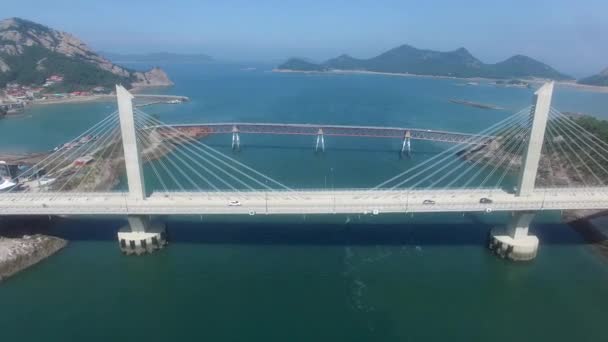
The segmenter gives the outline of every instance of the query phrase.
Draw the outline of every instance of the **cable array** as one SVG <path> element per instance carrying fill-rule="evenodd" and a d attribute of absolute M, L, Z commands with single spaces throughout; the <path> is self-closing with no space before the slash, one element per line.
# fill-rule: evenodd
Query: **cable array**
<path fill-rule="evenodd" d="M 210 132 L 204 127 L 173 127 L 140 110 L 135 108 L 135 128 L 149 192 L 224 192 L 283 191 L 292 195 L 297 193 L 286 185 L 254 169 L 242 162 L 202 142 Z M 462 142 L 452 146 L 385 181 L 370 190 L 418 189 L 424 190 L 453 189 L 505 189 L 511 191 L 515 185 L 514 176 L 522 167 L 524 154 L 529 139 L 534 109 L 533 105 L 515 113 Z M 48 192 L 94 192 L 115 190 L 125 166 L 118 112 L 110 114 L 77 137 L 53 150 L 50 154 L 32 166 L 20 171 L 12 179 L 16 185 L 7 192 L 25 193 Z M 549 114 L 535 187 L 550 188 L 591 187 L 605 187 L 608 183 L 608 132 L 605 137 L 598 127 L 587 120 L 568 116 L 551 107 Z"/>
<path fill-rule="evenodd" d="M 166 124 L 140 110 L 135 109 L 137 138 L 141 145 L 144 159 L 152 171 L 150 176 L 154 178 L 153 183 L 159 185 L 163 191 L 195 191 L 199 192 L 220 191 L 293 191 L 291 188 L 229 156 L 199 141 L 209 133 L 202 129 L 179 129 Z"/>
<path fill-rule="evenodd" d="M 114 181 L 123 170 L 116 170 L 124 166 L 120 129 L 117 112 L 113 112 L 78 136 L 66 143 L 57 147 L 47 156 L 33 165 L 19 171 L 11 180 L 17 185 L 7 192 L 31 193 L 40 192 L 55 192 L 59 193 L 70 192 L 112 191 Z"/>
<path fill-rule="evenodd" d="M 390 190 L 401 189 L 437 189 L 499 187 L 509 172 L 504 171 L 516 164 L 522 150 L 530 128 L 530 114 L 533 107 L 528 107 L 500 121 L 463 142 L 452 146 L 432 157 L 374 187 L 372 190 L 386 189 Z M 491 141 L 487 136 L 496 136 Z"/>
<path fill-rule="evenodd" d="M 555 108 L 551 108 L 545 138 L 545 143 L 547 150 L 545 166 L 550 163 L 550 168 L 553 175 L 550 180 L 540 179 L 540 184 L 549 187 L 605 187 L 608 183 L 608 142 L 598 136 L 600 128 L 595 123 L 587 124 L 585 118 L 574 118 L 562 113 Z"/>

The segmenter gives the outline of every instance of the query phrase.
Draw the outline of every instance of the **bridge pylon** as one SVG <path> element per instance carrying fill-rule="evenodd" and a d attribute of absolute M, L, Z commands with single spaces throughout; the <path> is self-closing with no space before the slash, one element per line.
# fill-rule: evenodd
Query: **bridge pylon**
<path fill-rule="evenodd" d="M 529 196 L 533 193 L 546 129 L 550 111 L 554 86 L 554 82 L 547 82 L 536 91 L 533 100 L 533 104 L 530 114 L 530 118 L 532 125 L 525 151 L 522 157 L 522 164 L 518 180 L 516 192 L 517 197 Z M 517 261 L 533 260 L 536 256 L 539 244 L 539 240 L 536 236 L 528 234 L 529 226 L 535 216 L 535 212 L 516 212 L 506 226 L 493 229 L 490 234 L 489 248 L 502 257 Z"/>
<path fill-rule="evenodd" d="M 116 92 L 122 139 L 127 177 L 128 189 L 129 198 L 136 200 L 145 200 L 146 195 L 143 171 L 139 144 L 137 138 L 135 120 L 132 101 L 135 97 L 121 85 L 116 85 Z"/>
<path fill-rule="evenodd" d="M 145 201 L 147 197 L 145 187 L 143 169 L 139 144 L 137 139 L 136 126 L 133 108 L 133 102 L 134 96 L 121 85 L 116 85 L 116 92 L 125 163 L 127 176 L 128 190 L 128 196 L 130 200 L 137 201 Z M 148 216 L 130 216 L 128 218 L 128 225 L 121 229 L 118 234 L 118 238 L 121 250 L 127 254 L 140 254 L 153 251 L 161 248 L 166 244 L 164 224 L 151 224 Z"/>
<path fill-rule="evenodd" d="M 548 119 L 551 106 L 552 98 L 554 87 L 554 82 L 547 82 L 540 89 L 535 92 L 534 101 L 530 114 L 532 125 L 529 137 L 522 160 L 522 165 L 519 176 L 517 186 L 517 196 L 529 196 L 534 190 L 537 173 Z"/>

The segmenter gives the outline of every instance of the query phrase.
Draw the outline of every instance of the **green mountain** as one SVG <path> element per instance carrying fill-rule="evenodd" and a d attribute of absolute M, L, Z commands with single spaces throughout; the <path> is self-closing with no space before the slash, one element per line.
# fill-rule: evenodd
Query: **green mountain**
<path fill-rule="evenodd" d="M 502 62 L 494 64 L 486 64 L 477 59 L 467 50 L 463 48 L 447 52 L 441 52 L 430 50 L 423 50 L 407 45 L 402 45 L 369 59 L 357 59 L 345 54 L 319 64 L 312 63 L 294 57 L 276 69 L 282 70 L 309 71 L 352 70 L 423 75 L 461 77 L 513 78 L 532 77 L 555 79 L 559 80 L 571 78 L 540 62 L 528 57 L 520 55 L 514 56 Z"/>
<path fill-rule="evenodd" d="M 579 80 L 578 83 L 583 84 L 589 85 L 604 86 L 608 86 L 608 67 L 598 74 Z"/>
<path fill-rule="evenodd" d="M 307 61 L 303 59 L 299 58 L 291 58 L 280 66 L 279 65 L 279 69 L 285 70 L 302 71 L 325 71 L 328 69 L 322 65 Z"/>
<path fill-rule="evenodd" d="M 116 65 L 94 52 L 84 43 L 69 33 L 61 32 L 33 22 L 17 18 L 11 18 L 0 21 L 0 87 L 4 87 L 8 82 L 15 82 L 24 85 L 42 85 L 50 75 L 59 75 L 63 77 L 63 82 L 54 86 L 59 91 L 87 90 L 97 86 L 102 86 L 110 89 L 118 82 L 128 87 L 137 86 L 167 85 L 171 83 L 167 76 L 162 70 L 154 69 L 148 72 L 137 72 Z"/>

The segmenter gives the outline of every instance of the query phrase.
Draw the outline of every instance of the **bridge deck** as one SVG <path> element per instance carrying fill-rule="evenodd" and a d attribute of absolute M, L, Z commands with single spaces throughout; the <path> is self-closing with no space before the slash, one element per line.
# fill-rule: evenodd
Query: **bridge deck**
<path fill-rule="evenodd" d="M 170 126 L 175 128 L 184 127 L 202 127 L 209 128 L 211 134 L 228 134 L 233 133 L 235 129 L 240 133 L 247 134 L 303 135 L 315 136 L 322 130 L 323 135 L 330 136 L 368 137 L 373 138 L 392 138 L 403 139 L 408 131 L 411 139 L 455 143 L 484 144 L 496 137 L 489 136 L 445 131 L 395 127 L 355 126 L 333 125 L 301 124 L 257 123 L 232 122 L 230 123 L 175 124 Z"/>
<path fill-rule="evenodd" d="M 178 215 L 257 214 L 266 215 L 323 214 L 347 214 L 445 212 L 518 211 L 536 210 L 593 209 L 608 208 L 608 188 L 595 188 L 583 189 L 571 188 L 569 189 L 537 189 L 531 196 L 519 197 L 501 190 L 423 190 L 401 191 L 340 190 L 333 191 L 317 190 L 306 190 L 291 192 L 262 191 L 250 192 L 171 193 L 155 193 L 143 202 L 130 199 L 124 193 L 58 194 L 0 194 L 0 214 L 5 215 L 118 215 L 135 214 L 158 215 Z M 482 197 L 492 198 L 493 203 L 485 204 L 479 203 Z M 241 206 L 228 206 L 230 200 L 239 200 Z M 436 204 L 422 204 L 426 200 L 433 200 Z"/>

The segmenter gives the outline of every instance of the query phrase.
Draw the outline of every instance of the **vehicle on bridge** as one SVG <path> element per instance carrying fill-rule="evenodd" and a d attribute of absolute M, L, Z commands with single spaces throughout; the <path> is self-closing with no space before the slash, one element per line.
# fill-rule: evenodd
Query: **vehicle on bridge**
<path fill-rule="evenodd" d="M 2 179 L 0 182 L 0 192 L 5 191 L 7 191 L 12 189 L 18 184 L 14 182 L 13 182 L 9 179 Z"/>
<path fill-rule="evenodd" d="M 228 206 L 241 206 L 241 203 L 237 200 L 232 200 L 228 202 Z"/>

